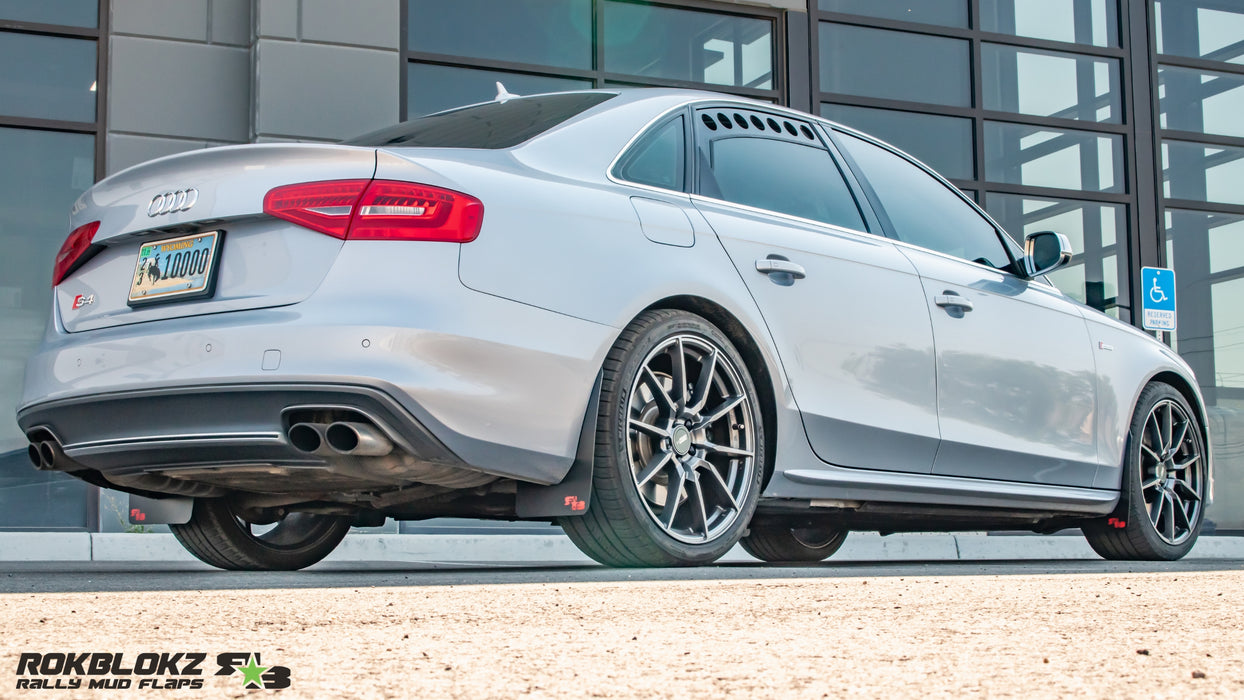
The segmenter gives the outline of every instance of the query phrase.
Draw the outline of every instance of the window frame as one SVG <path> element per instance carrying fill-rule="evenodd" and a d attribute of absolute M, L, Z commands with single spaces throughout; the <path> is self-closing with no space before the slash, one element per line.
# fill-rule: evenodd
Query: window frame
<path fill-rule="evenodd" d="M 855 173 L 847 164 L 835 145 L 824 134 L 819 121 L 812 115 L 776 108 L 769 108 L 765 105 L 721 100 L 699 100 L 686 105 L 691 114 L 690 127 L 694 137 L 691 141 L 687 171 L 690 182 L 689 193 L 692 199 L 741 209 L 745 211 L 784 218 L 799 223 L 865 235 L 885 237 L 870 203 L 865 198 Z M 747 132 L 708 132 L 696 116 L 699 112 L 714 109 L 737 109 L 761 114 L 807 126 L 816 137 L 814 147 L 826 152 L 842 177 L 861 217 L 865 229 L 856 229 L 773 210 L 760 208 L 707 195 L 699 191 L 701 161 L 699 157 L 701 146 L 715 140 L 730 138 L 767 138 Z M 770 139 L 781 141 L 786 139 Z"/>
<path fill-rule="evenodd" d="M 870 206 L 874 210 L 887 237 L 901 244 L 994 272 L 1009 274 L 1021 279 L 1053 286 L 1043 277 L 1031 278 L 1022 273 L 1022 253 L 1004 230 L 984 209 L 952 182 L 897 148 L 857 130 L 830 122 L 821 124 L 860 184 Z M 837 141 L 837 133 L 848 135 L 875 146 L 896 156 L 911 166 L 928 175 L 964 203 L 990 226 L 996 239 L 1008 257 L 1008 264 L 1003 267 L 993 267 L 933 249 L 905 240 L 899 236 L 885 208 L 875 190 L 850 152 Z"/>
<path fill-rule="evenodd" d="M 691 194 L 693 186 L 693 176 L 694 130 L 691 124 L 692 110 L 690 104 L 684 104 L 666 110 L 648 122 L 632 136 L 610 163 L 606 171 L 607 178 L 615 183 L 657 192 L 684 195 Z M 644 138 L 660 130 L 674 120 L 681 117 L 683 121 L 683 148 L 682 161 L 683 181 L 681 190 L 674 190 L 628 180 L 620 175 L 619 170 L 622 163 Z"/>
<path fill-rule="evenodd" d="M 107 94 L 108 80 L 108 38 L 110 34 L 111 0 L 98 0 L 98 15 L 97 26 L 93 28 L 30 22 L 8 19 L 0 19 L 0 32 L 61 38 L 94 40 L 96 44 L 95 101 L 95 120 L 90 122 L 54 119 L 10 116 L 0 112 L 0 127 L 19 128 L 93 135 L 95 140 L 94 153 L 94 178 L 96 183 L 106 175 Z"/>
<path fill-rule="evenodd" d="M 752 6 L 711 0 L 611 0 L 671 9 L 710 13 L 718 15 L 767 20 L 772 23 L 771 59 L 773 79 L 771 89 L 728 86 L 674 79 L 657 78 L 607 71 L 604 52 L 604 0 L 590 0 L 592 8 L 592 67 L 587 69 L 567 68 L 500 60 L 484 59 L 413 50 L 409 46 L 408 26 L 411 0 L 401 0 L 399 50 L 401 65 L 399 79 L 399 121 L 408 121 L 408 68 L 413 63 L 420 63 L 518 73 L 548 77 L 593 80 L 592 89 L 609 89 L 620 86 L 663 87 L 708 90 L 739 95 L 778 104 L 788 104 L 788 65 L 787 12 L 779 7 Z"/>

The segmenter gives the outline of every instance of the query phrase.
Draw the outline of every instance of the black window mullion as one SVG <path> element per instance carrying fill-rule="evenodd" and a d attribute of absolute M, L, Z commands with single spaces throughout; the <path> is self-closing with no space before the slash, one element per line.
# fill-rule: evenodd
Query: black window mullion
<path fill-rule="evenodd" d="M 982 206 L 987 197 L 983 186 L 985 179 L 984 120 L 983 97 L 984 88 L 983 83 L 982 43 L 979 32 L 975 31 L 970 34 L 971 50 L 970 68 L 972 72 L 972 103 L 974 182 L 972 186 L 980 192 Z M 975 29 L 979 27 L 981 14 L 980 0 L 969 0 L 969 25 Z"/>

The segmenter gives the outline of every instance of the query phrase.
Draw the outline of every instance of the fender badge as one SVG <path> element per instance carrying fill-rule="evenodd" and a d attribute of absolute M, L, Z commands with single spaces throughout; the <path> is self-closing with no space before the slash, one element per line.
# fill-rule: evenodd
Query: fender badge
<path fill-rule="evenodd" d="M 1104 342 L 1099 341 L 1098 345 L 1099 349 L 1108 351 L 1112 351 L 1114 350 L 1113 346 Z"/>
<path fill-rule="evenodd" d="M 76 310 L 88 305 L 95 303 L 95 294 L 87 295 L 82 295 L 80 294 L 75 296 L 71 309 Z"/>

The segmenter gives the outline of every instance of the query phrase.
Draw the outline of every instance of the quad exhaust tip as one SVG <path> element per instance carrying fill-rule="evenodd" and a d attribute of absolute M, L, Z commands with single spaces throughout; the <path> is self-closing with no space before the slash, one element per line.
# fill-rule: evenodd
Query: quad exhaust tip
<path fill-rule="evenodd" d="M 287 436 L 291 445 L 302 452 L 310 454 L 324 454 L 328 451 L 338 454 L 356 456 L 385 456 L 392 452 L 393 444 L 379 429 L 366 423 L 342 421 L 329 424 L 307 423 L 296 423 L 289 428 Z"/>
<path fill-rule="evenodd" d="M 44 440 L 37 442 L 31 442 L 28 447 L 28 456 L 33 465 L 40 470 L 52 470 L 56 468 L 57 463 L 62 461 L 63 453 L 58 444 L 51 440 Z"/>

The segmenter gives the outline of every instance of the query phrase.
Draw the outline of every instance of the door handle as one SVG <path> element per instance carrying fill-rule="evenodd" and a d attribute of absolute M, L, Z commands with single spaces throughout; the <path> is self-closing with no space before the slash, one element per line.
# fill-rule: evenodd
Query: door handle
<path fill-rule="evenodd" d="M 804 267 L 788 260 L 780 259 L 768 258 L 755 261 L 755 266 L 757 271 L 769 275 L 779 274 L 788 275 L 795 280 L 806 278 L 806 271 Z"/>
<path fill-rule="evenodd" d="M 974 308 L 972 302 L 968 299 L 955 293 L 949 291 L 943 294 L 934 296 L 934 303 L 940 307 L 947 308 L 956 308 L 965 311 L 970 311 Z"/>

